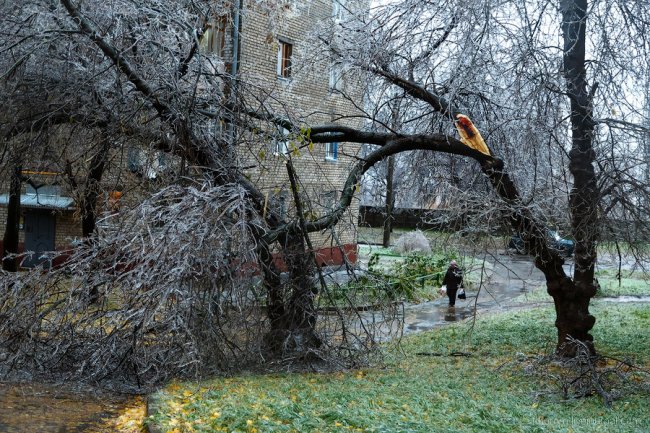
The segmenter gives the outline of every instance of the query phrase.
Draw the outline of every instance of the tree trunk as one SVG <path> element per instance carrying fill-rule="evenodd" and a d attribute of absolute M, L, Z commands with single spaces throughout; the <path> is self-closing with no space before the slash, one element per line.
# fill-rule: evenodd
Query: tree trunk
<path fill-rule="evenodd" d="M 286 309 L 286 321 L 285 325 L 288 332 L 289 348 L 304 351 L 321 346 L 321 341 L 316 332 L 317 313 L 314 300 L 317 294 L 317 290 L 313 280 L 315 269 L 311 255 L 306 252 L 307 248 L 302 234 L 289 234 L 284 256 L 288 267 L 290 281 L 289 286 L 291 293 Z"/>
<path fill-rule="evenodd" d="M 269 316 L 271 323 L 271 329 L 266 343 L 277 353 L 298 352 L 306 353 L 311 349 L 320 347 L 322 342 L 316 331 L 317 311 L 314 301 L 318 291 L 312 279 L 316 269 L 316 260 L 314 256 L 313 248 L 305 228 L 304 210 L 301 198 L 298 192 L 299 187 L 297 177 L 291 159 L 286 165 L 296 210 L 296 217 L 300 224 L 296 230 L 291 230 L 281 237 L 282 257 L 287 267 L 289 278 L 288 283 L 283 287 L 281 280 L 276 273 L 270 272 L 269 278 L 266 282 L 269 295 Z M 266 268 L 271 270 L 272 261 L 266 248 L 265 261 L 271 264 Z M 290 293 L 288 299 L 284 296 Z"/>
<path fill-rule="evenodd" d="M 387 163 L 388 163 L 386 180 L 387 184 L 386 189 L 386 209 L 383 230 L 383 237 L 382 244 L 384 248 L 390 248 L 390 241 L 392 226 L 392 222 L 394 206 L 394 191 L 393 187 L 394 167 L 394 156 L 390 156 Z"/>
<path fill-rule="evenodd" d="M 574 182 L 569 201 L 573 235 L 576 243 L 575 250 L 575 271 L 572 285 L 556 289 L 549 286 L 549 293 L 553 296 L 557 313 L 558 343 L 558 353 L 568 356 L 575 355 L 575 347 L 566 344 L 566 338 L 570 336 L 585 343 L 591 352 L 595 352 L 593 338 L 589 333 L 595 323 L 595 319 L 589 312 L 589 302 L 596 292 L 596 283 L 594 277 L 594 270 L 597 257 L 596 246 L 598 235 L 598 199 L 599 195 L 596 176 L 593 164 L 595 157 L 593 146 L 594 123 L 593 118 L 592 101 L 597 84 L 588 93 L 585 59 L 588 0 L 563 0 L 560 2 L 562 17 L 562 28 L 564 39 L 564 73 L 571 110 L 570 118 L 572 127 L 572 148 L 569 154 L 570 161 L 569 168 L 573 176 Z"/>
<path fill-rule="evenodd" d="M 556 315 L 557 340 L 556 353 L 561 356 L 572 357 L 576 355 L 577 345 L 571 344 L 570 340 L 574 339 L 585 345 L 592 354 L 596 353 L 593 342 L 593 336 L 589 334 L 595 323 L 595 318 L 590 314 L 588 309 L 590 300 L 596 292 L 595 287 L 589 287 L 585 290 L 580 287 L 568 277 L 558 275 L 550 278 L 547 275 L 547 291 L 553 297 Z"/>
<path fill-rule="evenodd" d="M 19 260 L 17 257 L 11 258 L 5 258 L 10 254 L 18 254 L 20 214 L 20 204 L 22 167 L 16 164 L 12 173 L 7 211 L 7 215 L 6 226 L 3 241 L 4 250 L 2 264 L 3 269 L 10 272 L 17 272 L 19 268 Z"/>
<path fill-rule="evenodd" d="M 259 257 L 265 264 L 264 280 L 268 296 L 268 315 L 270 322 L 270 329 L 265 339 L 267 348 L 274 353 L 282 355 L 291 352 L 305 352 L 322 344 L 316 333 L 317 312 L 314 301 L 317 292 L 312 280 L 314 268 L 310 255 L 305 252 L 305 244 L 300 234 L 294 233 L 285 237 L 281 256 L 287 267 L 289 278 L 287 282 L 282 282 L 279 273 L 272 264 L 272 259 L 267 249 L 267 257 L 262 252 Z"/>
<path fill-rule="evenodd" d="M 82 234 L 85 239 L 93 234 L 96 226 L 97 210 L 97 201 L 101 188 L 101 183 L 110 147 L 110 140 L 102 133 L 101 147 L 91 159 L 89 170 L 83 194 L 82 205 Z"/>

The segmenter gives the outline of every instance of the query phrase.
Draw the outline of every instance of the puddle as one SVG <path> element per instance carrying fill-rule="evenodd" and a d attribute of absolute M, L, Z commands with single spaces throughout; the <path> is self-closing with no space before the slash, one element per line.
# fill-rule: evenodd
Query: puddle
<path fill-rule="evenodd" d="M 130 398 L 103 393 L 65 389 L 54 385 L 32 384 L 6 384 L 0 383 L 0 433 L 31 433 L 36 432 L 59 433 L 94 432 L 105 431 L 105 423 L 107 419 L 115 417 L 129 402 Z"/>
<path fill-rule="evenodd" d="M 460 321 L 473 316 L 475 311 L 474 306 L 458 306 L 454 308 L 450 308 L 445 304 L 436 303 L 431 303 L 431 307 L 424 310 L 414 311 L 406 310 L 405 319 L 404 334 L 426 331 L 442 325 L 448 322 L 453 322 Z"/>

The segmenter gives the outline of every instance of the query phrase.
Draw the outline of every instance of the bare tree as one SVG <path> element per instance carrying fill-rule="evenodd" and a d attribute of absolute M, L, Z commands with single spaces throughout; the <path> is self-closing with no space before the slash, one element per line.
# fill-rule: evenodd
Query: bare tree
<path fill-rule="evenodd" d="M 73 251 L 64 266 L 42 273 L 3 275 L 2 330 L 3 371 L 47 371 L 95 380 L 135 378 L 142 387 L 178 375 L 241 367 L 280 356 L 300 360 L 312 357 L 337 361 L 369 356 L 377 349 L 375 330 L 368 323 L 360 324 L 357 310 L 337 311 L 318 319 L 317 295 L 328 305 L 325 277 L 313 280 L 316 263 L 308 233 L 330 228 L 345 215 L 342 207 L 325 225 L 304 217 L 311 204 L 298 193 L 300 177 L 287 159 L 295 212 L 284 215 L 268 203 L 268 198 L 246 177 L 235 150 L 253 143 L 250 153 L 257 155 L 260 141 L 269 148 L 280 126 L 291 130 L 290 138 L 307 145 L 307 135 L 296 122 L 276 113 L 284 107 L 261 85 L 224 72 L 223 60 L 199 49 L 208 16 L 231 16 L 231 2 L 173 2 L 154 0 L 136 5 L 129 1 L 94 5 L 36 0 L 19 4 L 2 4 L 5 48 L 2 54 L 3 92 L 19 95 L 2 114 L 4 143 L 25 142 L 34 131 L 48 137 L 37 149 L 48 154 L 77 195 L 86 240 Z M 142 196 L 142 203 L 116 215 L 108 215 L 96 225 L 98 186 L 106 171 L 120 172 L 114 161 L 131 141 L 143 148 L 171 155 L 188 169 L 169 184 L 155 185 L 152 197 Z M 248 6 L 267 15 L 271 32 L 290 4 L 252 0 Z M 63 150 L 51 144 L 63 138 L 71 144 Z M 275 264 L 279 258 L 288 266 L 287 276 Z M 388 321 L 398 312 L 389 305 Z M 36 328 L 43 338 L 31 339 Z"/>
<path fill-rule="evenodd" d="M 337 139 L 371 143 L 382 147 L 366 157 L 371 162 L 380 152 L 384 156 L 417 149 L 470 157 L 478 162 L 498 198 L 481 189 L 471 191 L 458 185 L 463 197 L 499 210 L 514 230 L 522 235 L 526 248 L 545 275 L 549 292 L 556 306 L 559 354 L 573 355 L 575 348 L 565 344 L 569 335 L 594 350 L 590 333 L 596 319 L 589 313 L 589 302 L 598 288 L 594 275 L 597 245 L 607 227 L 625 222 L 626 230 L 617 232 L 616 239 L 648 239 L 644 203 L 649 188 L 631 179 L 642 171 L 632 167 L 645 164 L 632 155 L 639 152 L 644 121 L 641 111 L 642 98 L 632 89 L 647 76 L 648 47 L 643 41 L 648 16 L 639 2 L 595 1 L 574 1 L 550 2 L 431 2 L 397 1 L 377 8 L 367 27 L 351 32 L 323 28 L 318 35 L 325 55 L 335 55 L 360 74 L 375 76 L 371 90 L 372 105 L 365 110 L 369 120 L 391 132 L 374 134 L 340 128 L 311 129 L 313 141 L 327 139 L 319 132 L 337 132 Z M 486 138 L 490 154 L 480 153 L 451 138 L 450 127 L 458 114 L 469 114 Z M 576 243 L 575 267 L 571 276 L 564 270 L 564 259 L 548 245 L 548 226 L 566 222 Z M 393 132 L 386 125 L 387 111 L 395 94 L 387 89 L 401 89 L 401 98 L 410 100 L 412 109 L 405 111 L 401 129 Z M 449 169 L 442 157 L 436 157 L 437 171 Z M 463 171 L 466 176 L 477 166 L 467 165 Z M 643 251 L 636 250 L 638 262 L 643 263 Z M 629 120 L 610 118 L 606 111 Z M 634 44 L 631 52 L 623 49 Z"/>
<path fill-rule="evenodd" d="M 635 45 L 634 55 L 610 48 L 601 63 L 586 61 L 587 35 L 603 46 L 613 42 L 606 32 L 586 31 L 593 22 L 601 31 L 625 20 L 629 23 L 617 38 L 620 44 L 644 34 L 647 12 L 638 3 L 603 1 L 590 6 L 581 1 L 536 3 L 397 0 L 374 10 L 370 18 L 353 15 L 314 31 L 317 61 L 304 63 L 301 73 L 332 59 L 346 66 L 345 79 L 370 83 L 369 106 L 355 102 L 373 126 L 364 130 L 346 125 L 343 113 L 335 113 L 333 124 L 311 125 L 291 114 L 262 83 L 248 83 L 222 72 L 216 59 L 198 50 L 205 17 L 225 11 L 225 3 L 209 1 L 119 1 L 91 5 L 69 1 L 32 0 L 3 6 L 2 92 L 24 96 L 18 116 L 1 115 L 3 137 L 16 139 L 29 132 L 73 124 L 141 142 L 186 162 L 201 180 L 177 179 L 79 247 L 65 267 L 42 275 L 36 272 L 2 278 L 10 311 L 2 310 L 2 348 L 10 348 L 9 366 L 28 369 L 47 368 L 94 378 L 132 376 L 154 381 L 179 372 L 189 365 L 238 365 L 238 359 L 296 356 L 374 352 L 378 328 L 365 329 L 358 312 L 319 316 L 317 300 L 331 295 L 321 275 L 313 282 L 314 263 L 308 234 L 330 230 L 342 221 L 364 174 L 383 159 L 410 151 L 438 155 L 430 162 L 449 172 L 449 161 L 469 160 L 450 176 L 471 175 L 472 184 L 490 185 L 468 196 L 501 214 L 522 237 L 538 268 L 544 272 L 557 312 L 558 353 L 572 355 L 576 347 L 565 344 L 569 336 L 593 349 L 590 331 L 595 322 L 587 307 L 597 287 L 594 277 L 596 246 L 607 210 L 639 222 L 634 206 L 647 189 L 620 168 L 631 166 L 621 138 L 640 123 L 636 112 L 623 120 L 602 117 L 600 107 L 615 100 L 626 117 L 638 105 L 624 86 L 647 72 L 647 47 Z M 376 147 L 351 169 L 337 204 L 327 213 L 306 217 L 309 202 L 299 193 L 300 174 L 287 162 L 295 212 L 285 216 L 268 205 L 268 198 L 251 182 L 237 161 L 237 149 L 260 140 L 286 139 L 279 129 L 286 127 L 299 150 L 315 143 L 336 142 L 366 143 Z M 574 275 L 565 272 L 563 257 L 549 246 L 547 228 L 558 217 L 570 221 L 577 247 Z M 478 150 L 455 138 L 454 124 L 477 137 L 458 115 L 469 114 L 486 138 L 487 149 Z M 286 5 L 254 0 L 250 6 L 265 9 L 272 29 Z M 86 199 L 91 201 L 104 157 L 90 162 Z M 88 306 L 88 288 L 99 287 L 107 300 L 100 308 Z M 389 122 L 389 101 L 402 98 L 399 122 Z M 279 254 L 290 271 L 283 276 L 273 261 Z M 600 136 L 620 126 L 607 142 Z M 340 91 L 352 101 L 360 93 Z M 635 198 L 616 194 L 633 190 Z M 109 349 L 117 354 L 102 362 Z M 386 308 L 388 320 L 396 312 Z M 117 298 L 120 309 L 110 309 Z"/>

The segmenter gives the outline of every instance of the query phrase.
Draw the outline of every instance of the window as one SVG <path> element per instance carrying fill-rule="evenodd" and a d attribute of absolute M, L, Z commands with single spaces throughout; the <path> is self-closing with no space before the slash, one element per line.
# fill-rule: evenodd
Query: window
<path fill-rule="evenodd" d="M 289 152 L 289 143 L 288 139 L 289 131 L 285 128 L 280 128 L 280 132 L 283 138 L 276 137 L 275 143 L 274 156 L 287 155 Z"/>
<path fill-rule="evenodd" d="M 203 52 L 209 53 L 213 53 L 221 57 L 225 56 L 224 55 L 226 30 L 227 24 L 227 16 L 221 16 L 208 23 L 200 41 L 200 47 Z"/>
<path fill-rule="evenodd" d="M 129 170 L 133 173 L 141 173 L 143 170 L 143 159 L 138 148 L 132 146 L 128 148 L 127 159 L 128 166 Z"/>
<path fill-rule="evenodd" d="M 291 68 L 293 45 L 287 42 L 283 41 L 279 41 L 278 52 L 277 73 L 278 77 L 287 78 L 287 79 L 291 77 Z"/>
<path fill-rule="evenodd" d="M 326 143 L 325 152 L 325 158 L 326 160 L 335 161 L 338 159 L 338 149 L 339 143 L 337 142 L 329 142 L 331 143 Z"/>
<path fill-rule="evenodd" d="M 337 191 L 328 191 L 320 195 L 320 205 L 323 217 L 329 213 L 336 208 L 338 204 L 337 197 L 338 196 Z"/>
<path fill-rule="evenodd" d="M 343 86 L 344 82 L 343 77 L 343 68 L 341 62 L 334 62 L 331 66 L 330 70 L 329 83 L 329 91 L 343 91 Z"/>
<path fill-rule="evenodd" d="M 131 146 L 128 148 L 127 159 L 127 164 L 130 172 L 138 176 L 142 176 L 151 179 L 155 179 L 165 171 L 171 168 L 168 163 L 166 155 L 164 153 L 156 151 L 146 151 L 135 146 Z"/>
<path fill-rule="evenodd" d="M 286 191 L 282 191 L 272 195 L 270 202 L 271 209 L 278 215 L 281 220 L 286 220 L 288 213 L 288 195 Z"/>

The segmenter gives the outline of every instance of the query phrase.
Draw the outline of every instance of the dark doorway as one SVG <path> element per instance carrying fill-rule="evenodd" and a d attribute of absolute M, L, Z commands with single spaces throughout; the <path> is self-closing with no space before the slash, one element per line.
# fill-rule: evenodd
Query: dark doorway
<path fill-rule="evenodd" d="M 50 210 L 30 210 L 26 212 L 24 220 L 25 232 L 25 251 L 32 251 L 35 253 L 30 257 L 25 258 L 22 265 L 25 267 L 33 267 L 45 263 L 45 267 L 49 267 L 49 263 L 44 259 L 39 258 L 42 253 L 46 251 L 52 251 L 55 247 L 55 217 Z"/>

